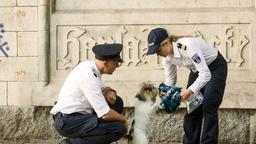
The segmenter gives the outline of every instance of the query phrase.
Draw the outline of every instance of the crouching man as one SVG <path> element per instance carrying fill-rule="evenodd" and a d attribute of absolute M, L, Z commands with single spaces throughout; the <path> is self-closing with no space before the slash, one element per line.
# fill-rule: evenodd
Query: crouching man
<path fill-rule="evenodd" d="M 74 144 L 108 144 L 119 139 L 125 135 L 127 131 L 127 121 L 126 116 L 122 115 L 123 103 L 122 99 L 116 95 L 116 91 L 110 88 L 105 86 L 104 81 L 100 79 L 102 74 L 112 74 L 122 61 L 120 54 L 123 46 L 120 44 L 104 44 L 100 45 L 97 45 L 92 48 L 95 55 L 95 61 L 88 61 L 82 62 L 72 70 L 66 79 L 60 91 L 56 105 L 52 108 L 50 113 L 53 115 L 55 129 L 59 132 L 59 134 L 67 138 L 61 141 L 61 144 L 67 143 Z"/>

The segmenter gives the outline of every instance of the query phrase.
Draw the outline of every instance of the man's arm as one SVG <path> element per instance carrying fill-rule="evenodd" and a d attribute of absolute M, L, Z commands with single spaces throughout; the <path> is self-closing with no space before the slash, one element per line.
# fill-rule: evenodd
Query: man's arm
<path fill-rule="evenodd" d="M 101 118 L 106 121 L 111 121 L 116 120 L 117 121 L 126 122 L 127 120 L 127 119 L 124 115 L 120 114 L 114 110 L 112 109 L 110 109 L 109 112 L 102 116 Z"/>

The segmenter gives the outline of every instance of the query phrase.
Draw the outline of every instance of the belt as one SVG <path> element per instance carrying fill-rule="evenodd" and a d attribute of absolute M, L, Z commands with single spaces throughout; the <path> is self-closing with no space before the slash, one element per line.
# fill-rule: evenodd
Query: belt
<path fill-rule="evenodd" d="M 82 115 L 82 113 L 77 112 L 69 114 L 66 114 L 64 113 L 59 112 L 54 115 L 53 116 L 54 121 L 56 118 L 65 117 L 69 117 L 73 116 Z"/>

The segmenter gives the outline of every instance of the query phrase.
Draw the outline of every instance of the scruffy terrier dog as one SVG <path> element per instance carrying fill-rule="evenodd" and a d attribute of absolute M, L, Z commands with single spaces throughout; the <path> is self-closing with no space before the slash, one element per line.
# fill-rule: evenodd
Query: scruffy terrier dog
<path fill-rule="evenodd" d="M 129 143 L 134 144 L 146 144 L 148 143 L 147 132 L 148 128 L 150 125 L 152 121 L 153 115 L 159 107 L 159 105 L 160 104 L 156 103 L 156 98 L 158 94 L 158 88 L 154 87 L 154 85 L 150 83 L 143 82 L 140 86 L 140 90 L 138 94 L 136 95 L 135 106 L 135 111 L 134 120 L 133 120 L 131 129 L 129 133 Z"/>

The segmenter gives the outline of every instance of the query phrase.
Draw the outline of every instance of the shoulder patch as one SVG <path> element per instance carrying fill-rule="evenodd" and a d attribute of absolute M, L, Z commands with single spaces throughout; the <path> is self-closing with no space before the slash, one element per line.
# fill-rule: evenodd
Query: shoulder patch
<path fill-rule="evenodd" d="M 197 63 L 200 63 L 201 62 L 201 58 L 197 55 L 199 54 L 196 54 L 192 56 L 192 60 Z"/>

